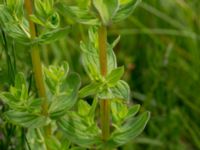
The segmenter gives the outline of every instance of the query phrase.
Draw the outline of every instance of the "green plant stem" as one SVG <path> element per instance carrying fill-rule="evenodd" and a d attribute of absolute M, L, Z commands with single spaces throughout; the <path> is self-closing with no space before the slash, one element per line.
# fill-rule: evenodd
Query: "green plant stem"
<path fill-rule="evenodd" d="M 99 29 L 98 33 L 99 37 L 98 36 L 99 42 L 99 55 L 100 67 L 102 76 L 104 76 L 105 77 L 107 73 L 107 30 L 106 26 L 104 26 L 102 25 Z M 109 137 L 110 133 L 110 104 L 109 100 L 103 99 L 100 102 L 100 113 L 101 121 L 102 139 L 105 141 L 107 141 Z"/>
<path fill-rule="evenodd" d="M 44 84 L 42 73 L 42 69 L 40 57 L 39 50 L 37 46 L 33 46 L 31 52 L 32 61 L 33 65 L 33 69 L 35 78 L 36 84 L 38 91 L 39 96 L 42 98 L 43 98 L 43 104 L 42 106 L 43 110 L 43 114 L 46 115 L 47 115 L 48 111 L 48 106 L 46 100 L 46 93 L 45 89 Z"/>
<path fill-rule="evenodd" d="M 39 97 L 43 99 L 42 106 L 42 111 L 43 115 L 47 116 L 48 114 L 48 104 L 46 94 L 44 82 L 43 78 L 42 69 L 42 65 L 40 57 L 40 53 L 39 49 L 37 45 L 32 45 L 31 50 L 31 55 L 33 67 L 34 75 L 36 83 L 36 86 L 38 90 Z M 36 36 L 36 29 L 34 24 L 30 19 L 30 17 L 28 17 L 29 25 L 30 35 L 33 40 Z M 25 0 L 25 7 L 28 15 L 31 15 L 33 13 L 31 0 Z M 49 126 L 47 127 L 45 127 L 46 136 L 51 134 L 51 127 Z"/>

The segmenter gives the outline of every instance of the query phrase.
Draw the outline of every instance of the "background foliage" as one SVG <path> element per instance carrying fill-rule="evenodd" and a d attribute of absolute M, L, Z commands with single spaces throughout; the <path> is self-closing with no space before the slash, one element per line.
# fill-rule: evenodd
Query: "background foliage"
<path fill-rule="evenodd" d="M 142 4 L 137 8 L 134 14 L 125 21 L 114 25 L 109 28 L 109 41 L 113 41 L 121 33 L 121 40 L 115 49 L 118 60 L 119 66 L 125 64 L 126 73 L 124 78 L 130 85 L 133 92 L 131 98 L 133 102 L 142 104 L 142 107 L 151 111 L 152 116 L 144 133 L 140 137 L 124 146 L 123 149 L 128 150 L 136 149 L 137 150 L 144 149 L 150 150 L 155 148 L 165 150 L 177 150 L 200 149 L 200 123 L 199 119 L 200 111 L 200 94 L 199 90 L 200 80 L 200 25 L 200 5 L 199 0 L 143 0 Z M 89 80 L 81 65 L 79 41 L 86 39 L 87 33 L 87 26 L 78 25 L 68 18 L 61 17 L 62 25 L 67 24 L 71 25 L 70 33 L 60 41 L 41 47 L 41 53 L 44 64 L 59 64 L 62 60 L 67 60 L 72 70 L 81 74 L 84 84 L 88 84 Z M 0 90 L 7 89 L 9 84 L 13 83 L 13 74 L 17 71 L 22 71 L 29 75 L 31 80 L 31 67 L 30 56 L 27 47 L 14 43 L 12 39 L 7 39 L 6 48 L 4 38 L 2 35 L 0 49 Z M 5 123 L 1 117 L 0 122 L 0 147 L 5 149 L 6 145 L 10 149 L 14 149 L 24 143 L 26 139 L 21 131 L 22 130 Z M 2 113 L 6 108 L 1 104 L 0 109 Z M 18 46 L 15 50 L 13 45 Z"/>

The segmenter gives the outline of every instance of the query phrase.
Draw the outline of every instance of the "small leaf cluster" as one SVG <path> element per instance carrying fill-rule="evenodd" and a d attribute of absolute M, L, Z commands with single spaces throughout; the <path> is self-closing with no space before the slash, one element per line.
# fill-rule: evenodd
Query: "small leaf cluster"
<path fill-rule="evenodd" d="M 49 116 L 53 119 L 60 119 L 58 118 L 66 114 L 67 110 L 71 109 L 73 107 L 77 100 L 78 96 L 78 93 L 77 95 L 80 85 L 80 77 L 75 73 L 71 73 L 69 76 L 68 73 L 69 68 L 67 63 L 65 63 L 61 66 L 60 67 L 52 66 L 48 67 L 50 68 L 44 68 L 45 76 L 45 80 L 47 87 L 48 94 L 48 99 L 49 99 L 51 103 L 50 103 L 48 112 Z"/>
<path fill-rule="evenodd" d="M 85 8 L 77 6 L 68 6 L 68 4 L 63 1 L 62 1 L 56 5 L 56 6 L 61 13 L 61 14 L 65 15 L 66 13 L 74 19 L 79 22 L 84 24 L 93 25 L 98 25 L 102 23 L 103 25 L 107 26 L 113 23 L 115 23 L 123 20 L 127 18 L 135 9 L 141 2 L 141 0 L 96 0 L 92 0 L 88 2 L 88 0 L 84 0 L 84 4 L 88 4 Z"/>
<path fill-rule="evenodd" d="M 36 0 L 38 1 L 34 1 L 35 9 L 35 14 L 31 15 L 31 17 L 32 21 L 33 21 L 37 24 L 38 24 L 47 28 L 57 28 L 59 26 L 60 20 L 59 14 L 55 11 L 54 6 L 54 0 L 44 0 L 46 1 L 40 0 Z"/>
<path fill-rule="evenodd" d="M 35 96 L 30 93 L 29 94 L 28 88 L 24 75 L 21 73 L 20 73 L 16 75 L 15 84 L 15 86 L 11 86 L 9 92 L 4 92 L 0 94 L 0 98 L 9 106 L 10 110 L 6 112 L 5 113 L 5 117 L 11 122 L 15 124 L 20 125 L 25 127 L 34 128 L 44 126 L 47 122 L 48 124 L 48 119 L 40 114 L 41 110 L 41 99 L 37 98 L 35 98 Z"/>
<path fill-rule="evenodd" d="M 46 1 L 38 0 L 34 1 L 35 9 L 34 14 L 31 14 L 27 19 L 26 14 L 24 10 L 24 0 L 7 0 L 4 4 L 0 4 L 0 21 L 1 27 L 9 36 L 13 38 L 18 42 L 26 45 L 39 44 L 44 44 L 49 43 L 63 37 L 68 29 L 68 27 L 59 27 L 60 22 L 60 18 L 58 13 L 55 11 L 54 6 L 54 0 L 44 0 Z M 37 36 L 31 39 L 31 35 L 29 25 L 29 19 L 35 23 L 37 25 L 38 29 Z M 41 29 L 43 30 L 39 30 L 39 27 L 43 28 Z"/>

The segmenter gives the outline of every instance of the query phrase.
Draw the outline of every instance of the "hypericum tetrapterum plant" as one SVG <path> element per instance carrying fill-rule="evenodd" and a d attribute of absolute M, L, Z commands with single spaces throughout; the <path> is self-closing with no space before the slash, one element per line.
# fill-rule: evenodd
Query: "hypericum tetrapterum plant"
<path fill-rule="evenodd" d="M 9 110 L 4 113 L 5 120 L 28 129 L 27 134 L 28 143 L 25 148 L 33 150 L 55 150 L 78 149 L 103 149 L 111 150 L 126 143 L 140 134 L 146 126 L 150 116 L 149 112 L 144 112 L 140 115 L 135 117 L 139 110 L 139 105 L 128 106 L 128 102 L 130 98 L 130 90 L 128 84 L 121 79 L 124 73 L 124 67 L 118 67 L 115 55 L 113 49 L 119 41 L 120 37 L 110 44 L 107 41 L 107 27 L 128 17 L 142 0 L 83 0 L 76 6 L 70 6 L 63 0 L 33 0 L 6 0 L 4 4 L 0 4 L 0 24 L 3 31 L 17 42 L 26 45 L 30 49 L 36 86 L 38 93 L 31 91 L 23 73 L 18 73 L 15 78 L 15 84 L 11 86 L 8 92 L 1 92 L 0 97 L 9 107 Z M 82 51 L 82 59 L 83 65 L 87 74 L 91 80 L 91 83 L 83 87 L 79 91 L 80 83 L 80 79 L 78 75 L 74 73 L 68 73 L 69 69 L 68 64 L 64 63 L 60 66 L 50 66 L 48 67 L 42 66 L 39 53 L 39 45 L 49 43 L 54 41 L 66 34 L 67 27 L 61 28 L 59 24 L 60 20 L 59 13 L 65 16 L 75 19 L 77 22 L 89 25 L 88 37 L 87 41 L 81 42 L 80 47 Z M 84 99 L 89 96 L 94 98 L 91 105 Z"/>
<path fill-rule="evenodd" d="M 88 41 L 84 42 L 81 42 L 80 46 L 82 51 L 82 61 L 86 72 L 91 79 L 91 83 L 82 88 L 79 92 L 79 97 L 83 99 L 89 96 L 93 96 L 94 100 L 92 106 L 81 100 L 82 105 L 87 106 L 88 113 L 85 117 L 78 114 L 73 117 L 67 117 L 61 118 L 58 124 L 66 133 L 69 140 L 83 147 L 89 148 L 106 149 L 112 149 L 126 143 L 140 134 L 145 127 L 149 119 L 150 114 L 149 112 L 145 112 L 135 118 L 135 116 L 138 111 L 140 106 L 136 105 L 129 108 L 127 104 L 130 97 L 130 90 L 128 85 L 125 81 L 121 80 L 124 72 L 124 67 L 118 67 L 115 54 L 114 55 L 113 49 L 119 41 L 120 37 L 119 37 L 111 44 L 107 42 L 107 27 L 112 25 L 112 24 L 123 20 L 129 16 L 141 1 L 142 0 L 85 0 L 83 3 L 76 6 L 69 6 L 66 2 L 62 1 L 56 4 L 58 12 L 65 16 L 70 17 L 79 23 L 86 24 L 90 26 L 89 28 Z M 94 111 L 94 107 L 98 106 L 96 101 L 98 101 L 100 105 L 100 117 L 92 115 L 88 117 L 88 114 L 92 114 L 89 110 Z M 86 123 L 84 123 L 87 118 L 92 121 Z M 98 121 L 100 119 L 100 126 L 99 128 Z M 91 120 L 95 118 L 96 122 Z M 81 129 L 81 124 L 83 125 Z"/>

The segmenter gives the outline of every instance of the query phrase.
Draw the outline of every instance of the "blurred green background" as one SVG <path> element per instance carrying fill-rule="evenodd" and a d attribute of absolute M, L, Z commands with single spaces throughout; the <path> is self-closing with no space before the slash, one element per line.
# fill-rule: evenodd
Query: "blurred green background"
<path fill-rule="evenodd" d="M 133 103 L 140 103 L 143 109 L 151 111 L 151 119 L 142 135 L 121 148 L 125 150 L 195 150 L 200 149 L 200 55 L 200 0 L 143 0 L 143 2 L 128 19 L 123 22 L 113 25 L 109 29 L 109 35 L 108 39 L 111 43 L 118 35 L 121 35 L 121 40 L 115 49 L 119 66 L 124 65 L 126 69 L 124 79 L 130 84 L 132 91 L 132 97 Z M 55 43 L 41 47 L 41 53 L 43 61 L 45 65 L 54 64 L 58 64 L 64 60 L 68 61 L 72 70 L 80 74 L 84 84 L 88 82 L 88 78 L 81 65 L 81 52 L 79 46 L 80 41 L 87 39 L 87 26 L 78 25 L 68 18 L 62 18 L 62 25 L 67 24 L 71 25 L 71 30 L 65 38 Z M 30 54 L 28 49 L 20 44 L 16 43 L 11 39 L 7 38 L 8 47 L 6 49 L 1 43 L 0 48 L 0 90 L 5 90 L 12 81 L 12 74 L 13 70 L 10 64 L 16 64 L 16 71 L 22 71 L 27 74 L 27 78 L 31 76 L 31 67 Z M 7 129 L 10 129 L 10 125 L 7 124 L 0 118 L 0 147 L 5 148 L 5 144 L 9 145 L 9 149 L 15 149 L 16 143 L 23 143 L 23 136 L 19 130 L 14 129 L 8 133 Z M 13 134 L 20 139 L 10 138 Z M 5 108 L 0 104 L 1 113 Z"/>

